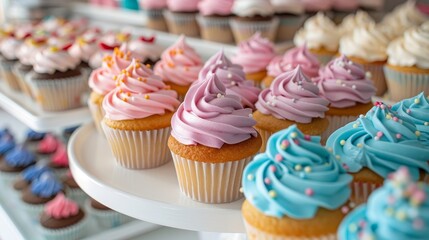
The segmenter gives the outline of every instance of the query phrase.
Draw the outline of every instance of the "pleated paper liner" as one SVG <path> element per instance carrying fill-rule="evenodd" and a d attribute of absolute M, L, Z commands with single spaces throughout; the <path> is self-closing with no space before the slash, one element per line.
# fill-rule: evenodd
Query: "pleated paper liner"
<path fill-rule="evenodd" d="M 15 61 L 1 61 L 0 59 L 0 73 L 1 77 L 6 83 L 9 87 L 11 89 L 16 91 L 20 91 L 21 89 L 18 83 L 18 81 L 15 74 L 14 74 L 12 70 L 13 64 L 15 64 Z"/>
<path fill-rule="evenodd" d="M 421 73 L 405 72 L 398 71 L 388 66 L 384 66 L 384 71 L 387 82 L 389 93 L 391 100 L 395 101 L 400 101 L 404 99 L 414 97 L 422 91 L 429 95 L 429 72 L 426 74 Z"/>
<path fill-rule="evenodd" d="M 39 230 L 44 239 L 49 240 L 74 240 L 81 239 L 87 235 L 88 233 L 88 227 L 89 217 L 86 215 L 84 218 L 77 223 L 72 225 L 68 227 L 56 229 L 49 229 L 42 226 L 39 226 Z"/>
<path fill-rule="evenodd" d="M 23 71 L 19 69 L 19 63 L 16 63 L 12 68 L 12 72 L 15 74 L 16 80 L 22 92 L 31 98 L 33 98 L 33 93 L 32 95 L 31 89 L 28 83 L 26 82 L 25 77 L 25 75 L 29 72 L 27 71 Z"/>
<path fill-rule="evenodd" d="M 124 224 L 133 220 L 133 218 L 132 218 L 120 213 L 113 210 L 99 210 L 92 207 L 91 208 L 90 200 L 89 198 L 85 201 L 84 205 L 85 210 L 88 214 L 94 218 L 98 226 L 104 229 L 110 229 Z"/>
<path fill-rule="evenodd" d="M 234 39 L 229 23 L 229 17 L 223 17 L 207 16 L 197 15 L 197 21 L 199 25 L 202 38 L 208 40 L 216 42 L 225 43 L 233 43 Z"/>
<path fill-rule="evenodd" d="M 230 20 L 230 24 L 236 43 L 239 43 L 248 39 L 252 37 L 256 32 L 260 32 L 261 36 L 267 38 L 273 42 L 276 40 L 277 35 L 277 31 L 279 23 L 279 19 L 275 17 L 268 21 L 240 21 L 233 18 Z"/>
<path fill-rule="evenodd" d="M 145 9 L 145 11 L 147 18 L 146 23 L 146 27 L 156 30 L 161 31 L 167 32 L 168 30 L 166 22 L 163 15 L 163 10 L 161 9 Z"/>
<path fill-rule="evenodd" d="M 104 136 L 104 134 L 103 130 L 101 126 L 101 123 L 105 115 L 104 109 L 103 109 L 101 104 L 94 103 L 91 99 L 88 99 L 88 106 L 91 113 L 92 118 L 98 132 L 100 134 Z"/>
<path fill-rule="evenodd" d="M 169 32 L 175 34 L 183 34 L 189 37 L 199 37 L 199 28 L 196 19 L 196 13 L 181 13 L 173 12 L 166 10 L 163 12 L 168 28 Z"/>

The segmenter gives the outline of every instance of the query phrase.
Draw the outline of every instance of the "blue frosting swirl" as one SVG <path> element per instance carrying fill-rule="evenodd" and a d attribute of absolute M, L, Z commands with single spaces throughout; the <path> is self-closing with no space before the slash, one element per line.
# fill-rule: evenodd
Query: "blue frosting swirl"
<path fill-rule="evenodd" d="M 414 97 L 407 99 L 401 101 L 392 106 L 392 110 L 396 112 L 400 116 L 404 119 L 406 119 L 411 122 L 415 124 L 417 128 L 421 133 L 421 139 L 429 146 L 429 98 L 424 95 L 424 92 L 421 93 Z"/>
<path fill-rule="evenodd" d="M 357 172 L 365 166 L 384 178 L 390 173 L 395 171 L 402 165 L 408 166 L 414 180 L 420 177 L 420 169 L 429 172 L 428 155 L 429 157 L 429 147 L 424 145 L 420 138 L 421 134 L 417 129 L 415 125 L 407 119 L 401 117 L 394 112 L 386 105 L 382 103 L 377 103 L 365 116 L 361 115 L 355 122 L 352 122 L 337 130 L 328 138 L 326 145 L 341 162 L 345 164 L 345 168 L 351 172 Z"/>
<path fill-rule="evenodd" d="M 407 174 L 407 168 L 401 168 L 392 179 L 387 180 L 382 188 L 377 189 L 370 197 L 367 204 L 356 209 L 345 218 L 339 228 L 338 233 L 339 239 L 346 240 L 374 239 L 381 240 L 426 240 L 429 236 L 429 186 L 426 184 L 412 182 Z"/>
<path fill-rule="evenodd" d="M 31 165 L 35 163 L 36 161 L 36 156 L 22 146 L 17 146 L 19 147 L 16 147 L 5 155 L 5 160 L 8 165 L 14 167 L 26 167 Z"/>
<path fill-rule="evenodd" d="M 37 132 L 31 129 L 29 129 L 26 134 L 26 136 L 27 140 L 31 141 L 35 141 L 42 140 L 44 138 L 45 134 L 46 133 L 43 133 Z"/>
<path fill-rule="evenodd" d="M 337 209 L 348 200 L 351 192 L 349 185 L 352 179 L 326 149 L 320 145 L 320 137 L 306 136 L 294 125 L 286 129 L 273 134 L 268 141 L 266 152 L 256 156 L 254 160 L 245 167 L 243 178 L 243 191 L 248 201 L 259 210 L 267 215 L 280 218 L 286 215 L 298 219 L 306 219 L 314 217 L 319 207 L 330 209 Z"/>
<path fill-rule="evenodd" d="M 45 164 L 36 164 L 27 168 L 22 172 L 22 176 L 25 181 L 29 182 L 33 182 L 34 180 L 39 178 L 40 176 L 46 172 L 52 173 L 52 169 L 50 168 Z"/>
<path fill-rule="evenodd" d="M 62 191 L 63 187 L 62 183 L 57 179 L 53 173 L 45 172 L 38 178 L 33 181 L 31 185 L 31 192 L 36 195 L 40 197 L 46 198 L 50 198 L 54 196 L 61 191 Z"/>
<path fill-rule="evenodd" d="M 5 133 L 0 140 L 0 155 L 3 155 L 14 148 L 16 144 L 13 136 L 9 133 Z"/>

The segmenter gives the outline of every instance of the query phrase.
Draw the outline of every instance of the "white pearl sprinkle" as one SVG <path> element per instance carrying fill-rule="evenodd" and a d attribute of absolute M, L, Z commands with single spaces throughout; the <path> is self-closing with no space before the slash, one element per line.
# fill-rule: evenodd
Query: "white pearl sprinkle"
<path fill-rule="evenodd" d="M 359 118 L 365 118 L 365 117 L 362 113 L 361 115 L 360 113 Z"/>
<path fill-rule="evenodd" d="M 356 89 L 356 85 L 352 85 L 352 89 Z"/>
<path fill-rule="evenodd" d="M 227 77 L 230 78 L 232 78 L 232 74 L 230 73 L 228 73 Z"/>
<path fill-rule="evenodd" d="M 251 114 L 247 115 L 251 118 L 253 117 L 253 114 Z"/>
<path fill-rule="evenodd" d="M 429 122 L 424 122 L 424 126 L 429 126 Z"/>
<path fill-rule="evenodd" d="M 222 98 L 224 96 L 220 93 L 218 93 L 217 96 L 217 98 Z"/>
<path fill-rule="evenodd" d="M 297 100 L 294 98 L 292 100 L 293 103 L 296 103 Z"/>
<path fill-rule="evenodd" d="M 218 64 L 222 64 L 224 62 L 222 60 L 218 60 L 217 63 Z"/>
<path fill-rule="evenodd" d="M 236 85 L 236 82 L 235 81 L 231 81 L 231 85 Z"/>
<path fill-rule="evenodd" d="M 372 78 L 372 76 L 371 72 L 367 71 L 365 74 L 365 77 L 368 78 Z"/>
<path fill-rule="evenodd" d="M 348 64 L 351 65 L 354 63 L 351 61 L 349 61 Z"/>
<path fill-rule="evenodd" d="M 349 73 L 351 73 L 351 70 L 349 69 L 346 71 Z"/>
<path fill-rule="evenodd" d="M 340 85 L 343 87 L 346 87 L 346 84 L 344 83 Z"/>

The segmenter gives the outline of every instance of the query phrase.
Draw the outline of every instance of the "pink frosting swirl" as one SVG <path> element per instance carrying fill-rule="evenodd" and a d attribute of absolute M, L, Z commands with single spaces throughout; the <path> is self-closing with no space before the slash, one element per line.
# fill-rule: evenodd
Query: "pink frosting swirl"
<path fill-rule="evenodd" d="M 172 136 L 184 145 L 193 145 L 200 144 L 205 146 L 219 149 L 225 144 L 236 144 L 244 141 L 253 136 L 257 136 L 257 131 L 252 127 L 257 123 L 251 116 L 252 110 L 249 108 L 243 108 L 239 98 L 234 95 L 227 95 L 225 87 L 215 74 L 209 73 L 206 79 L 192 86 L 186 95 L 184 101 L 177 110 L 172 119 Z"/>
<path fill-rule="evenodd" d="M 10 37 L 3 39 L 0 44 L 0 51 L 3 57 L 8 60 L 15 60 L 18 58 L 16 54 L 17 54 L 18 50 L 21 46 L 23 42 L 22 40 L 19 40 L 14 37 Z"/>
<path fill-rule="evenodd" d="M 254 87 L 251 81 L 246 80 L 244 71 L 240 65 L 234 64 L 227 58 L 222 50 L 221 50 L 207 61 L 204 66 L 200 72 L 199 77 L 199 81 L 205 81 L 209 73 L 215 73 L 219 79 L 225 85 L 226 89 L 226 94 L 236 95 L 236 96 L 240 97 L 242 105 L 249 108 L 255 109 L 254 105 L 258 99 L 258 95 L 261 89 Z"/>
<path fill-rule="evenodd" d="M 305 10 L 308 12 L 312 12 L 325 11 L 330 10 L 330 9 L 332 6 L 333 0 L 301 0 L 301 1 L 304 5 Z"/>
<path fill-rule="evenodd" d="M 271 76 L 276 77 L 282 73 L 293 69 L 297 66 L 300 65 L 303 72 L 307 77 L 312 78 L 317 77 L 320 66 L 320 62 L 318 61 L 317 57 L 309 52 L 305 45 L 303 45 L 291 49 L 286 52 L 283 56 L 279 56 L 274 58 L 267 67 L 268 75 Z"/>
<path fill-rule="evenodd" d="M 66 198 L 63 193 L 61 193 L 61 192 L 57 194 L 55 198 L 47 203 L 44 209 L 44 213 L 48 216 L 49 216 L 55 219 L 62 219 L 71 217 L 76 216 L 79 212 L 79 208 L 78 204 L 70 199 Z"/>
<path fill-rule="evenodd" d="M 96 38 L 88 39 L 89 38 L 78 37 L 73 44 L 68 50 L 69 54 L 74 57 L 79 59 L 84 62 L 88 63 L 91 57 L 97 50 L 97 45 Z"/>
<path fill-rule="evenodd" d="M 80 59 L 73 57 L 65 50 L 59 49 L 54 46 L 52 46 L 37 53 L 35 56 L 34 66 L 33 67 L 35 72 L 39 73 L 43 73 L 52 74 L 56 71 L 64 72 L 75 69 L 80 63 Z"/>
<path fill-rule="evenodd" d="M 155 38 L 154 36 L 150 37 L 147 38 L 142 36 L 137 39 L 131 41 L 126 43 L 123 43 L 120 48 L 121 51 L 127 52 L 129 51 L 131 55 L 129 55 L 133 58 L 139 59 L 143 62 L 149 59 L 153 61 L 157 60 L 159 59 L 162 52 L 163 48 L 155 43 Z"/>
<path fill-rule="evenodd" d="M 56 151 L 59 144 L 58 140 L 51 134 L 46 134 L 46 135 L 43 139 L 38 145 L 38 152 L 44 154 L 48 154 L 53 153 Z"/>
<path fill-rule="evenodd" d="M 279 119 L 285 119 L 298 122 L 299 123 L 310 123 L 313 118 L 323 118 L 328 109 L 327 105 L 330 103 L 325 99 L 319 96 L 319 90 L 303 73 L 299 64 L 295 69 L 281 74 L 276 78 L 268 89 L 264 89 L 259 96 L 259 100 L 256 104 L 256 108 L 262 113 L 268 115 L 272 115 Z"/>
<path fill-rule="evenodd" d="M 253 73 L 265 70 L 270 61 L 275 57 L 274 47 L 272 42 L 265 38 L 261 37 L 260 33 L 258 32 L 248 40 L 240 43 L 238 51 L 235 57 L 231 58 L 233 62 L 242 66 L 245 73 Z"/>
<path fill-rule="evenodd" d="M 169 10 L 173 12 L 194 12 L 198 11 L 198 4 L 199 0 L 167 0 L 167 5 Z"/>
<path fill-rule="evenodd" d="M 46 39 L 38 38 L 40 39 L 30 38 L 29 38 L 25 40 L 25 41 L 18 50 L 16 54 L 22 64 L 27 65 L 33 65 L 35 60 L 35 55 L 46 47 Z"/>
<path fill-rule="evenodd" d="M 89 65 L 94 69 L 100 67 L 105 56 L 112 54 L 115 48 L 119 48 L 123 42 L 128 42 L 129 38 L 130 37 L 128 33 L 116 33 L 110 32 L 101 37 L 98 44 L 98 49 L 91 57 L 89 61 Z"/>
<path fill-rule="evenodd" d="M 57 167 L 61 167 L 65 168 L 69 167 L 69 161 L 67 151 L 65 146 L 61 143 L 59 143 L 55 153 L 54 154 L 51 158 L 51 162 Z"/>
<path fill-rule="evenodd" d="M 231 15 L 232 13 L 232 5 L 233 7 L 234 0 L 203 0 L 198 3 L 198 7 L 201 14 L 206 16 L 211 15 Z"/>
<path fill-rule="evenodd" d="M 145 118 L 154 115 L 164 115 L 167 111 L 174 112 L 180 103 L 177 99 L 177 93 L 164 84 L 160 78 L 152 74 L 152 71 L 134 60 L 132 64 L 118 77 L 118 87 L 106 95 L 103 101 L 103 107 L 106 113 L 106 117 L 112 120 L 124 120 Z"/>
<path fill-rule="evenodd" d="M 116 48 L 115 49 L 112 55 L 109 55 L 104 58 L 102 63 L 102 67 L 109 70 L 112 74 L 117 75 L 121 73 L 123 69 L 125 69 L 130 65 L 132 60 L 130 57 L 130 53 L 125 53 Z"/>
<path fill-rule="evenodd" d="M 317 82 L 321 95 L 331 102 L 330 107 L 345 108 L 354 106 L 358 103 L 368 103 L 371 101 L 371 97 L 375 95 L 376 89 L 374 86 L 372 81 L 366 77 L 366 74 L 362 66 L 351 61 L 344 55 L 330 61 L 320 72 L 320 76 L 313 81 Z"/>
<path fill-rule="evenodd" d="M 116 75 L 115 75 L 108 69 L 101 67 L 97 69 L 92 71 L 88 81 L 89 86 L 92 90 L 93 91 L 100 95 L 105 95 L 111 91 L 116 87 L 115 81 L 114 79 Z"/>
<path fill-rule="evenodd" d="M 156 64 L 154 70 L 155 74 L 161 76 L 164 81 L 174 83 L 178 85 L 185 86 L 192 84 L 192 82 L 196 81 L 198 77 L 198 74 L 202 67 L 201 57 L 196 53 L 194 49 L 189 46 L 185 41 L 185 37 L 182 35 L 177 42 L 164 51 L 161 56 L 161 60 Z"/>
<path fill-rule="evenodd" d="M 163 9 L 167 7 L 167 0 L 145 0 L 141 1 L 138 2 L 140 2 L 140 6 L 144 9 L 152 10 L 157 9 Z"/>

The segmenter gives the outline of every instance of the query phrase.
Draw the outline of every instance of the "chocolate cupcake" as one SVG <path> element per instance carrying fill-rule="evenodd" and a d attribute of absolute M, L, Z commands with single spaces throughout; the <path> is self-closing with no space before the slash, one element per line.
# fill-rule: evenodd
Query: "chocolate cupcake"
<path fill-rule="evenodd" d="M 47 172 L 52 173 L 52 169 L 51 169 L 45 165 L 47 164 L 41 163 L 40 162 L 28 167 L 23 171 L 21 173 L 18 177 L 13 183 L 13 188 L 17 191 L 22 191 L 28 188 L 34 180 L 38 179 L 43 173 Z"/>
<path fill-rule="evenodd" d="M 117 212 L 111 209 L 92 198 L 88 198 L 86 202 L 85 203 L 85 209 L 88 213 L 94 217 L 97 223 L 101 228 L 106 229 L 116 227 L 132 220 L 132 218 Z"/>
<path fill-rule="evenodd" d="M 18 176 L 20 172 L 31 165 L 35 164 L 36 160 L 36 156 L 22 146 L 19 146 L 14 148 L 14 149 L 10 151 L 4 156 L 2 161 L 0 161 L 0 178 L 4 183 L 7 186 L 13 182 Z"/>
<path fill-rule="evenodd" d="M 83 206 L 85 201 L 88 197 L 85 192 L 81 189 L 74 179 L 70 170 L 68 171 L 67 171 L 66 175 L 61 178 L 62 182 L 65 187 L 67 195 L 68 196 L 75 201 L 81 206 Z"/>
<path fill-rule="evenodd" d="M 54 172 L 58 178 L 61 178 L 66 175 L 69 169 L 69 161 L 66 147 L 63 143 L 59 142 L 57 148 L 55 152 L 51 157 L 50 160 L 49 165 L 54 171 Z"/>
<path fill-rule="evenodd" d="M 1 137 L 0 135 L 0 163 L 2 160 L 2 158 L 6 153 L 14 148 L 16 144 L 13 136 L 10 132 L 6 131 L 4 131 L 2 135 Z"/>

